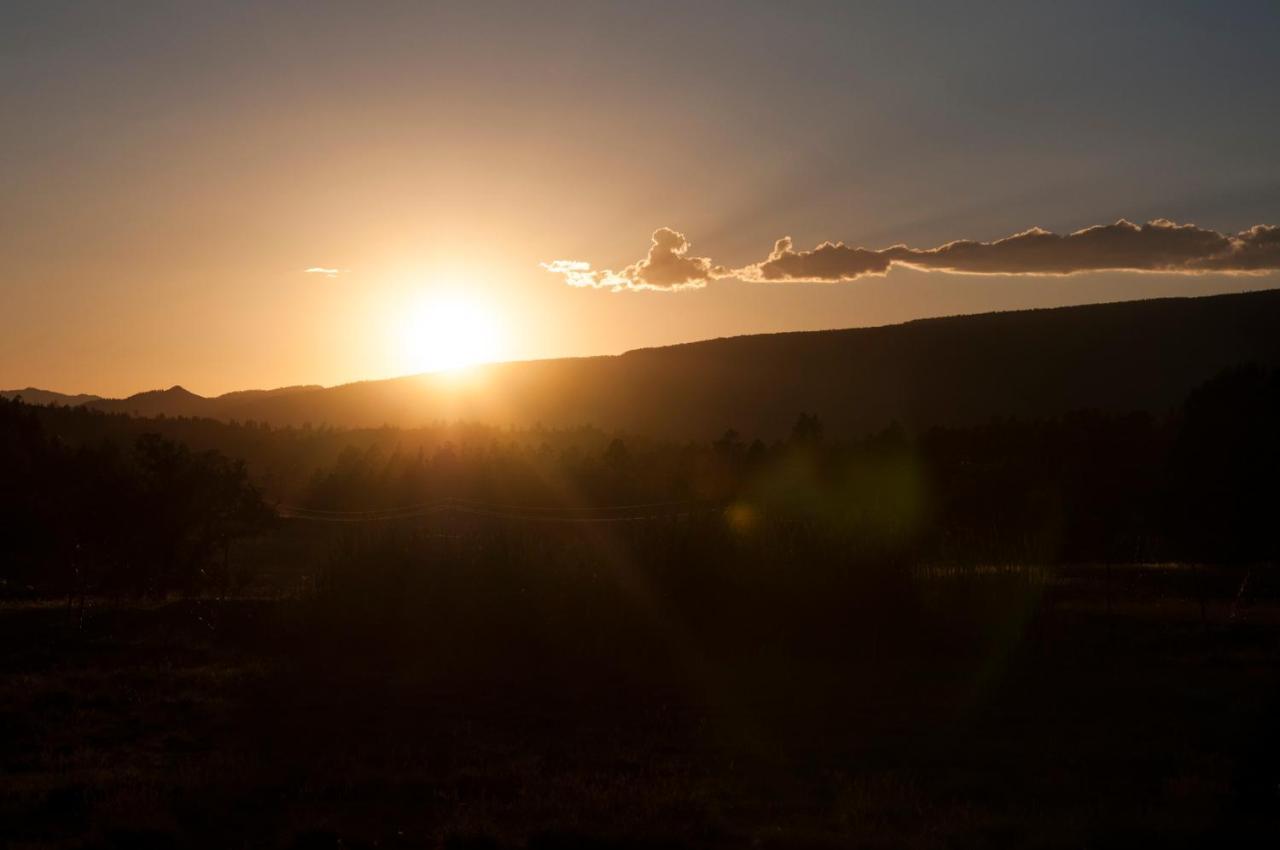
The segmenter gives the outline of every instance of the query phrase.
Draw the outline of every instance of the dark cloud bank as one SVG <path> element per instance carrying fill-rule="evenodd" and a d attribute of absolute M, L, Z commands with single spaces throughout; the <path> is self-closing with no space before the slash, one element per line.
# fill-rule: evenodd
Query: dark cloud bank
<path fill-rule="evenodd" d="M 665 227 L 654 232 L 647 257 L 619 271 L 591 269 L 586 262 L 559 260 L 543 266 L 562 275 L 570 285 L 625 290 L 677 290 L 703 287 L 711 280 L 730 277 L 748 281 L 777 282 L 846 282 L 868 275 L 883 275 L 896 265 L 926 270 L 968 274 L 1057 275 L 1104 271 L 1129 271 L 1175 273 L 1257 273 L 1280 269 L 1280 226 L 1262 225 L 1231 235 L 1158 218 L 1142 226 L 1123 220 L 1062 235 L 1035 228 L 993 242 L 956 241 L 926 250 L 899 244 L 879 251 L 828 241 L 811 250 L 796 251 L 790 237 L 782 237 L 765 260 L 732 270 L 705 258 L 688 256 L 689 240 L 678 232 Z"/>

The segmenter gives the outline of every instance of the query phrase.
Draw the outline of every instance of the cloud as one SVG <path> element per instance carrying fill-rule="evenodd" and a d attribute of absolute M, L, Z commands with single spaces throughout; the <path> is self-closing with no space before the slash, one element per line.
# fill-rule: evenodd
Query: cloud
<path fill-rule="evenodd" d="M 316 266 L 305 269 L 303 273 L 310 274 L 318 274 L 330 278 L 334 278 L 341 274 L 348 272 L 350 269 L 329 268 Z"/>
<path fill-rule="evenodd" d="M 1063 236 L 1037 227 L 991 242 L 959 240 L 926 250 L 899 245 L 880 250 L 853 248 L 841 243 L 824 243 L 810 251 L 795 251 L 789 238 L 780 239 L 767 259 L 734 271 L 733 276 L 746 280 L 785 282 L 828 282 L 853 280 L 869 274 L 884 274 L 894 265 L 955 273 L 1021 275 L 1062 275 L 1102 271 L 1133 271 L 1179 273 L 1225 272 L 1249 273 L 1280 269 L 1280 227 L 1260 225 L 1232 236 L 1159 218 L 1141 226 L 1122 219 L 1113 224 L 1093 226 Z"/>
<path fill-rule="evenodd" d="M 866 275 L 881 275 L 886 274 L 893 260 L 883 252 L 850 247 L 840 242 L 824 242 L 812 251 L 794 251 L 792 237 L 781 237 L 766 260 L 734 271 L 734 276 L 748 281 L 830 281 L 849 280 Z"/>
<path fill-rule="evenodd" d="M 887 249 L 895 261 L 921 268 L 984 274 L 1040 274 L 1059 275 L 1090 271 L 1113 270 L 1186 272 L 1197 270 L 1197 264 L 1230 251 L 1231 237 L 1190 224 L 1182 225 L 1160 218 L 1140 226 L 1121 219 L 1113 224 L 1089 227 L 1064 236 L 1036 228 L 989 243 L 958 241 L 924 251 L 899 248 Z"/>
<path fill-rule="evenodd" d="M 1280 226 L 1257 225 L 1231 237 L 1231 246 L 1228 251 L 1207 259 L 1201 266 L 1207 270 L 1247 272 L 1257 272 L 1280 269 Z"/>
<path fill-rule="evenodd" d="M 1193 225 L 1158 219 L 1139 225 L 1122 219 L 1114 223 L 1089 227 L 1062 236 L 1037 227 L 991 242 L 957 240 L 932 248 L 916 248 L 901 244 L 882 249 L 854 247 L 841 242 L 824 242 L 810 250 L 796 250 L 791 237 L 781 237 L 765 259 L 733 270 L 714 263 L 708 258 L 687 256 L 690 243 L 684 235 L 666 226 L 655 231 L 647 256 L 619 271 L 593 270 L 587 262 L 560 260 L 542 265 L 572 286 L 610 289 L 675 291 L 702 287 L 712 280 L 729 277 L 751 282 L 839 282 L 888 273 L 894 266 L 961 274 L 1022 275 L 1068 275 L 1087 272 L 1124 271 L 1188 274 L 1210 273 L 1251 274 L 1280 270 L 1280 226 L 1258 225 L 1235 234 L 1225 234 Z"/>
<path fill-rule="evenodd" d="M 729 275 L 731 270 L 713 264 L 708 258 L 688 256 L 690 242 L 683 234 L 667 227 L 661 227 L 653 232 L 647 256 L 619 270 L 593 270 L 588 262 L 569 260 L 557 260 L 541 265 L 549 271 L 562 276 L 567 284 L 578 287 L 610 289 L 615 292 L 652 290 L 661 291 L 677 291 L 704 287 L 710 280 Z"/>

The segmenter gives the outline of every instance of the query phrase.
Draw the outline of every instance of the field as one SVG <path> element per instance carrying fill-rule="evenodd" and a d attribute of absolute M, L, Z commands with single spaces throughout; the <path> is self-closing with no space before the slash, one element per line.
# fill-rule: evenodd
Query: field
<path fill-rule="evenodd" d="M 651 581 L 646 604 L 622 606 L 615 581 L 582 608 L 548 572 L 567 562 L 562 548 L 519 588 L 500 567 L 451 585 L 452 571 L 475 568 L 455 551 L 475 541 L 419 539 L 354 543 L 348 560 L 372 547 L 387 564 L 387 546 L 421 556 L 414 568 L 435 578 L 398 584 L 406 610 L 389 615 L 385 599 L 342 588 L 342 606 L 331 606 L 324 593 L 252 598 L 8 603 L 1 609 L 0 830 L 11 847 L 811 847 L 1086 847 L 1272 845 L 1280 824 L 1280 733 L 1276 726 L 1280 610 L 1266 570 L 1176 567 L 916 569 L 870 606 L 840 594 L 847 616 L 830 619 L 813 607 L 821 597 L 774 598 L 771 610 L 745 590 L 723 607 L 710 606 L 708 628 L 669 610 L 674 585 Z M 730 607 L 748 616 L 726 633 Z M 510 559 L 511 569 L 531 569 L 528 554 Z M 359 598 L 380 602 L 361 614 Z M 773 622 L 750 622 L 769 609 Z M 482 626 L 468 615 L 487 609 Z"/>
<path fill-rule="evenodd" d="M 731 428 L 713 442 L 673 443 L 598 431 L 504 430 L 464 424 L 408 430 L 295 429 L 0 404 L 0 512 L 10 519 L 0 584 L 0 832 L 13 847 L 988 847 L 1273 846 L 1280 833 L 1280 559 L 1276 537 L 1280 373 L 1249 367 L 1223 372 L 1166 417 L 1089 413 L 911 434 L 896 425 L 858 439 L 828 439 L 816 414 L 800 414 L 787 442 L 748 441 Z"/>

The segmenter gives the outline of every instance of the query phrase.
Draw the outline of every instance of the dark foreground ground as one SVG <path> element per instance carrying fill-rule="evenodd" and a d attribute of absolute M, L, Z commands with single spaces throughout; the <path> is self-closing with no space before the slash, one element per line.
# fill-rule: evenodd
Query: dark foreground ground
<path fill-rule="evenodd" d="M 855 630 L 853 644 L 811 656 L 760 644 L 735 656 L 675 636 L 622 659 L 585 651 L 568 671 L 508 634 L 487 654 L 454 653 L 452 665 L 400 636 L 353 643 L 321 634 L 298 599 L 88 604 L 82 617 L 55 603 L 12 603 L 0 609 L 0 829 L 8 847 L 815 847 L 1016 847 L 1277 846 L 1280 841 L 1280 617 L 1274 605 L 1238 591 L 1243 570 L 1222 576 L 1211 599 L 1183 592 L 1175 570 L 916 576 L 941 624 L 956 606 L 1002 612 L 903 647 Z"/>

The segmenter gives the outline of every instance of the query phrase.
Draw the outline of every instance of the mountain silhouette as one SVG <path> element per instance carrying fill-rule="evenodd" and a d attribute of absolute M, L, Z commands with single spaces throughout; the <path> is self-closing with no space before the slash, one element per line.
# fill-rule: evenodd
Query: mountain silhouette
<path fill-rule="evenodd" d="M 20 398 L 26 403 L 34 405 L 45 405 L 56 404 L 66 406 L 77 406 L 89 402 L 101 400 L 99 396 L 84 393 L 72 395 L 30 387 L 22 389 L 8 390 L 0 390 L 0 398 Z"/>
<path fill-rule="evenodd" d="M 109 411 L 265 421 L 280 425 L 324 424 L 347 427 L 408 426 L 463 419 L 501 425 L 564 427 L 587 425 L 678 439 L 714 437 L 729 427 L 768 439 L 786 434 L 800 411 L 815 413 L 832 433 L 863 433 L 896 421 L 909 428 L 969 424 L 1007 416 L 1050 416 L 1077 409 L 1166 411 L 1222 368 L 1246 362 L 1280 365 L 1280 289 L 1252 293 L 1154 300 L 928 319 L 877 328 L 753 335 L 630 351 L 621 355 L 503 363 L 478 367 L 461 376 L 430 374 L 320 388 L 293 387 L 204 398 L 177 387 L 116 400 L 90 401 L 91 406 Z"/>
<path fill-rule="evenodd" d="M 208 416 L 213 414 L 213 409 L 207 404 L 210 400 L 193 393 L 180 386 L 176 385 L 165 390 L 156 390 L 139 393 L 117 402 L 105 400 L 90 403 L 90 406 L 118 412 L 125 412 L 138 416 L 154 416 L 163 414 L 169 416 Z"/>
<path fill-rule="evenodd" d="M 158 415 L 200 417 L 220 419 L 235 418 L 235 411 L 240 405 L 259 400 L 267 399 L 294 392 L 303 392 L 323 389 L 317 385 L 292 386 L 270 390 L 258 390 L 236 391 L 213 397 L 204 397 L 191 392 L 180 385 L 176 385 L 165 390 L 155 390 L 138 393 L 123 399 L 98 399 L 87 403 L 88 406 L 108 412 L 123 413 L 138 416 L 154 416 Z"/>

